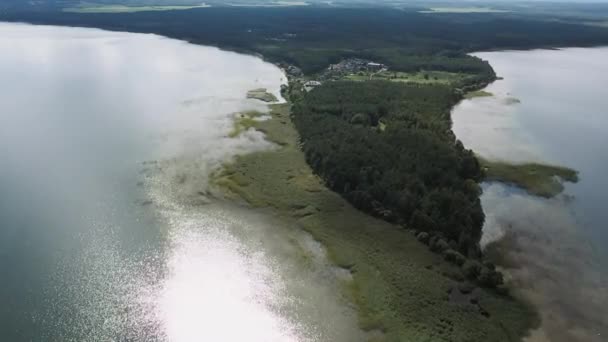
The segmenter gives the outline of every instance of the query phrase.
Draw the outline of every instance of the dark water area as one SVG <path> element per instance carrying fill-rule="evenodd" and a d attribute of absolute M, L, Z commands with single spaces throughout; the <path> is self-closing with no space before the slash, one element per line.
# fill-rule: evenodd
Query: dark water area
<path fill-rule="evenodd" d="M 280 86 L 286 78 L 280 69 L 257 58 L 150 35 L 109 32 L 100 30 L 9 24 L 0 24 L 0 226 L 0 341 L 356 341 L 361 339 L 353 309 L 338 294 L 337 283 L 322 248 L 307 235 L 265 215 L 212 197 L 208 179 L 211 172 L 238 154 L 273 148 L 258 131 L 248 131 L 235 138 L 228 137 L 237 111 L 268 111 L 266 104 L 245 98 L 248 90 L 265 87 L 280 99 Z M 303 250 L 313 255 L 306 267 L 298 264 Z"/>
<path fill-rule="evenodd" d="M 530 337 L 530 341 L 604 341 L 608 333 L 608 213 L 606 205 L 608 198 L 608 180 L 605 174 L 608 163 L 608 48 L 574 48 L 559 50 L 510 51 L 476 53 L 480 58 L 488 60 L 502 79 L 484 89 L 495 96 L 462 101 L 453 111 L 454 131 L 467 147 L 486 158 L 514 162 L 537 162 L 571 167 L 579 172 L 580 182 L 566 185 L 564 193 L 552 199 L 536 198 L 504 184 L 494 183 L 484 185 L 483 206 L 487 216 L 482 243 L 499 249 L 506 260 L 511 282 L 538 307 L 542 318 L 542 327 Z"/>

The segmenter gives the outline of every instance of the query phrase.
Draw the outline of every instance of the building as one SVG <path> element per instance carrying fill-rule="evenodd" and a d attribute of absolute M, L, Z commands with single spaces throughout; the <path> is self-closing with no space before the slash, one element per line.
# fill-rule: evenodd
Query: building
<path fill-rule="evenodd" d="M 304 83 L 304 88 L 307 92 L 313 89 L 318 86 L 322 85 L 322 83 L 318 81 L 310 80 L 312 81 L 306 81 L 308 82 Z"/>
<path fill-rule="evenodd" d="M 368 65 L 367 66 L 368 70 L 373 71 L 379 71 L 383 69 L 385 69 L 385 65 L 384 65 L 380 63 L 370 62 L 366 64 Z"/>

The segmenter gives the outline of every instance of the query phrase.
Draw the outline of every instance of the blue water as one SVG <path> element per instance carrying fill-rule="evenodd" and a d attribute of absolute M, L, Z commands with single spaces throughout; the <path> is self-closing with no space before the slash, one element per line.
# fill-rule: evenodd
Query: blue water
<path fill-rule="evenodd" d="M 485 184 L 482 201 L 487 217 L 484 233 L 484 243 L 507 235 L 514 244 L 507 256 L 519 267 L 510 271 L 513 284 L 521 289 L 540 309 L 543 325 L 538 334 L 551 341 L 601 341 L 608 333 L 608 213 L 606 206 L 608 199 L 608 81 L 608 48 L 574 48 L 559 50 L 510 51 L 475 53 L 479 57 L 489 61 L 499 76 L 504 77 L 486 88 L 495 96 L 462 101 L 453 111 L 454 131 L 467 147 L 487 158 L 517 162 L 531 161 L 566 166 L 579 171 L 580 182 L 573 184 L 567 183 L 563 194 L 552 199 L 540 199 L 501 184 Z"/>
<path fill-rule="evenodd" d="M 300 251 L 316 244 L 307 234 L 258 212 L 214 199 L 208 181 L 209 174 L 235 155 L 273 147 L 260 132 L 249 130 L 232 139 L 233 119 L 239 111 L 267 111 L 265 103 L 245 98 L 248 90 L 264 87 L 280 98 L 280 87 L 286 77 L 279 68 L 258 58 L 150 35 L 110 32 L 99 30 L 0 23 L 0 253 L 0 341 L 341 341 L 362 340 L 354 311 L 342 301 L 328 261 L 321 252 L 311 267 L 301 267 Z"/>

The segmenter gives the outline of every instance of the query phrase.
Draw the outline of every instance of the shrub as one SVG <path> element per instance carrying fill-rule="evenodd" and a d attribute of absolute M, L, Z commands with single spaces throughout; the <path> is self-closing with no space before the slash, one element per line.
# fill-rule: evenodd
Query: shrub
<path fill-rule="evenodd" d="M 467 279 L 476 279 L 478 275 L 479 275 L 482 268 L 482 266 L 480 262 L 476 260 L 474 260 L 468 259 L 462 266 L 462 271 L 464 275 Z"/>

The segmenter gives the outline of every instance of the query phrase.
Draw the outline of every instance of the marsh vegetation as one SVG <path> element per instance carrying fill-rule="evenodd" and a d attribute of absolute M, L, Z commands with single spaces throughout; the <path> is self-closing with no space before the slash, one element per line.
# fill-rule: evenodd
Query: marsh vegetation
<path fill-rule="evenodd" d="M 478 97 L 490 97 L 494 95 L 490 92 L 482 90 L 475 90 L 477 91 L 472 91 L 465 94 L 464 97 L 466 99 L 470 99 Z"/>
<path fill-rule="evenodd" d="M 522 188 L 532 195 L 548 198 L 553 197 L 561 193 L 564 189 L 564 182 L 576 183 L 578 180 L 578 172 L 574 170 L 564 167 L 535 163 L 524 163 L 520 164 L 497 161 L 492 161 L 478 157 L 484 172 L 486 181 L 495 181 L 507 183 Z"/>
<path fill-rule="evenodd" d="M 344 280 L 343 286 L 350 299 L 357 304 L 360 326 L 378 341 L 396 341 L 425 339 L 431 337 L 448 341 L 511 341 L 514 336 L 524 336 L 527 330 L 537 324 L 537 318 L 532 309 L 509 295 L 478 287 L 466 280 L 465 268 L 444 260 L 446 255 L 435 253 L 417 239 L 413 232 L 402 227 L 368 215 L 355 208 L 339 195 L 326 187 L 324 180 L 315 175 L 299 146 L 299 135 L 290 118 L 290 104 L 272 105 L 271 119 L 254 123 L 255 129 L 265 133 L 267 139 L 278 145 L 278 149 L 238 156 L 234 162 L 227 164 L 213 178 L 215 183 L 227 192 L 227 196 L 259 208 L 270 208 L 287 222 L 294 222 L 326 247 L 330 258 L 336 265 L 347 270 L 353 276 Z"/>
<path fill-rule="evenodd" d="M 277 97 L 273 94 L 267 91 L 267 89 L 263 88 L 257 88 L 259 89 L 254 89 L 247 92 L 247 98 L 261 100 L 259 101 L 268 102 L 276 102 L 278 101 Z"/>

